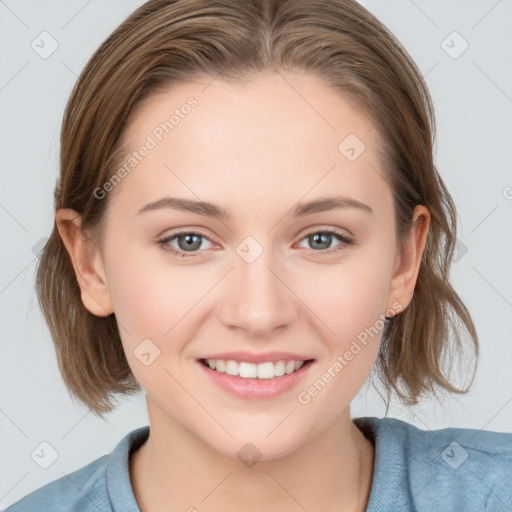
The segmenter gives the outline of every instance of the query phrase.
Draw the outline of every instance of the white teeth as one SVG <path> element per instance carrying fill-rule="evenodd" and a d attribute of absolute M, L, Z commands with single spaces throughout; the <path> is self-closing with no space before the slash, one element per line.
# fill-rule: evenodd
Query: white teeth
<path fill-rule="evenodd" d="M 274 363 L 268 362 L 257 364 L 242 362 L 239 363 L 233 360 L 220 360 L 208 359 L 206 362 L 210 368 L 219 372 L 243 378 L 250 378 L 269 379 L 291 373 L 303 367 L 304 361 L 296 361 L 292 360 L 288 361 L 281 360 Z"/>
<path fill-rule="evenodd" d="M 225 373 L 231 375 L 235 375 L 235 377 L 238 373 L 238 365 L 235 361 L 229 360 L 226 362 L 225 369 Z"/>
<path fill-rule="evenodd" d="M 233 375 L 238 375 L 244 378 L 258 378 L 258 369 L 257 365 L 245 362 L 241 362 L 238 365 L 234 364 L 239 367 L 236 369 L 236 373 Z"/>
<path fill-rule="evenodd" d="M 262 363 L 257 365 L 253 365 L 253 366 L 257 366 L 257 371 L 259 380 L 260 379 L 269 379 L 274 377 L 275 376 L 274 371 L 274 363 L 270 362 L 265 362 L 267 363 Z"/>
<path fill-rule="evenodd" d="M 285 365 L 284 361 L 279 361 L 275 363 L 274 368 L 274 374 L 276 377 L 283 376 L 286 372 Z"/>

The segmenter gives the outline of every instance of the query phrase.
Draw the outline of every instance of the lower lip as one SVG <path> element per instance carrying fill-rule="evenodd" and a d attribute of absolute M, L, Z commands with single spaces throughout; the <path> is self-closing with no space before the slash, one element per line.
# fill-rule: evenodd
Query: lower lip
<path fill-rule="evenodd" d="M 267 399 L 275 397 L 291 389 L 299 383 L 305 376 L 314 362 L 313 360 L 304 365 L 298 370 L 280 377 L 275 377 L 271 379 L 243 378 L 215 371 L 210 368 L 198 360 L 197 363 L 210 379 L 221 387 L 235 396 L 250 399 Z"/>

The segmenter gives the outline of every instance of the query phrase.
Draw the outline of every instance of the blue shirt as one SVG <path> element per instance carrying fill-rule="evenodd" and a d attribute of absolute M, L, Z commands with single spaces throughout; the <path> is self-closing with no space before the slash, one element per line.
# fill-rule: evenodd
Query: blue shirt
<path fill-rule="evenodd" d="M 365 417 L 352 419 L 356 425 L 375 446 L 374 472 L 367 512 L 512 512 L 512 434 L 472 429 L 454 428 L 426 431 L 398 419 L 388 418 Z M 149 425 L 132 431 L 122 438 L 110 455 L 101 456 L 87 465 L 32 492 L 8 508 L 5 512 L 140 512 L 131 487 L 128 468 L 129 455 L 149 437 Z"/>

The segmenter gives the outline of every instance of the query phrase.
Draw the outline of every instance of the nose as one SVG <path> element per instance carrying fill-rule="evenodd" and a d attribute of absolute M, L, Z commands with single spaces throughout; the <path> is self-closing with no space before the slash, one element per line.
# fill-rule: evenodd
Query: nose
<path fill-rule="evenodd" d="M 287 282 L 286 273 L 276 258 L 271 258 L 271 250 L 265 250 L 254 262 L 248 262 L 235 254 L 234 267 L 227 277 L 218 313 L 222 322 L 231 329 L 238 329 L 253 337 L 269 337 L 276 331 L 292 324 L 298 316 L 298 306 L 299 300 Z"/>

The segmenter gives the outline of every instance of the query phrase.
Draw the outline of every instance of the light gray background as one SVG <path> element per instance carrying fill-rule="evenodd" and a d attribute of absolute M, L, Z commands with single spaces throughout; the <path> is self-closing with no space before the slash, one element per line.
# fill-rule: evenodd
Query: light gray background
<path fill-rule="evenodd" d="M 120 403 L 118 409 L 103 420 L 96 419 L 87 409 L 74 406 L 59 375 L 53 345 L 38 305 L 33 286 L 36 256 L 42 240 L 50 234 L 53 216 L 53 191 L 58 170 L 59 129 L 65 104 L 77 76 L 94 50 L 128 14 L 143 2 L 134 0 L 86 1 L 30 1 L 0 0 L 0 95 L 1 117 L 0 151 L 2 179 L 0 213 L 2 240 L 0 288 L 2 331 L 0 366 L 0 508 L 5 508 L 29 492 L 78 468 L 111 451 L 124 434 L 148 422 L 143 394 Z M 360 2 L 388 26 L 415 59 L 430 88 L 437 114 L 438 130 L 436 163 L 458 207 L 458 239 L 468 249 L 452 267 L 453 283 L 472 313 L 481 342 L 481 356 L 478 374 L 470 395 L 447 398 L 443 408 L 429 401 L 409 411 L 395 404 L 387 415 L 408 421 L 423 429 L 462 427 L 512 432 L 512 374 L 511 370 L 512 286 L 512 143 L 512 0 L 434 0 L 364 0 Z M 364 388 L 352 404 L 352 416 L 384 416 L 384 406 L 372 389 Z M 44 60 L 30 46 L 43 30 L 49 32 L 60 46 L 51 56 Z M 45 440 L 58 452 L 58 459 L 47 469 L 42 469 L 30 455 Z M 461 49 L 462 40 L 449 36 L 455 30 L 469 43 L 469 48 L 455 59 L 443 49 L 450 45 L 452 54 Z"/>

